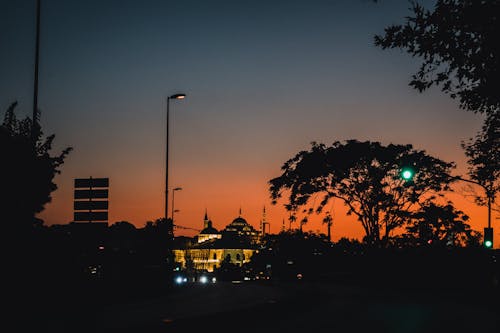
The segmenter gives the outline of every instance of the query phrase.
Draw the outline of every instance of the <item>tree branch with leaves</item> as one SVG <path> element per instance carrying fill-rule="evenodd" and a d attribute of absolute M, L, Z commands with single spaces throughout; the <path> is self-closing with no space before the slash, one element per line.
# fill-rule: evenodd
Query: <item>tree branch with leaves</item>
<path fill-rule="evenodd" d="M 348 214 L 354 214 L 362 225 L 366 236 L 366 240 L 370 245 L 381 246 L 386 244 L 391 232 L 406 222 L 403 211 L 408 211 L 418 206 L 419 202 L 432 195 L 438 195 L 445 190 L 449 190 L 449 185 L 453 180 L 450 176 L 450 172 L 454 165 L 428 155 L 424 151 L 416 150 L 410 145 L 383 145 L 378 142 L 349 140 L 344 143 L 337 141 L 328 147 L 324 144 L 312 143 L 310 151 L 302 151 L 282 165 L 282 175 L 269 181 L 271 197 L 275 205 L 280 198 L 285 197 L 285 207 L 292 211 L 311 204 L 310 197 L 316 194 L 322 194 L 322 199 L 314 211 L 320 213 L 325 205 L 333 198 L 338 198 L 348 207 Z M 400 175 L 401 170 L 409 165 L 416 171 L 412 181 L 403 180 Z M 385 230 L 385 235 L 381 238 L 381 230 Z"/>
<path fill-rule="evenodd" d="M 459 100 L 461 108 L 471 111 L 488 114 L 498 113 L 500 106 L 500 95 L 497 90 L 500 85 L 500 45 L 498 41 L 498 33 L 500 29 L 500 0 L 479 1 L 475 0 L 437 0 L 433 10 L 426 9 L 416 1 L 411 1 L 411 15 L 406 17 L 406 23 L 399 25 L 391 25 L 385 29 L 384 34 L 375 36 L 375 45 L 385 49 L 397 48 L 405 51 L 414 57 L 422 59 L 419 70 L 414 74 L 409 84 L 421 92 L 433 86 L 439 86 L 443 92 Z"/>
<path fill-rule="evenodd" d="M 18 229 L 30 228 L 34 220 L 35 214 L 41 212 L 46 204 L 51 201 L 51 193 L 56 190 L 57 186 L 54 182 L 54 177 L 60 173 L 60 169 L 65 159 L 72 149 L 70 146 L 57 155 L 50 155 L 55 136 L 51 135 L 44 138 L 42 130 L 39 126 L 35 129 L 35 146 L 32 140 L 32 120 L 28 118 L 18 120 L 14 112 L 18 102 L 13 102 L 6 111 L 3 123 L 0 127 L 0 155 L 2 159 L 0 166 L 0 174 L 2 178 L 2 185 L 0 190 L 2 199 L 0 213 L 3 221 L 9 222 L 9 226 Z"/>

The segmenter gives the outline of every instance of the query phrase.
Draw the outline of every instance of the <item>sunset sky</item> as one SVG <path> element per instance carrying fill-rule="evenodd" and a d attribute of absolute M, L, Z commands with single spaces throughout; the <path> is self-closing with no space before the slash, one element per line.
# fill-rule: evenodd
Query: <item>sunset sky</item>
<path fill-rule="evenodd" d="M 40 216 L 48 224 L 65 224 L 72 220 L 73 178 L 92 177 L 110 177 L 110 223 L 126 220 L 141 228 L 146 222 L 163 216 L 165 165 L 165 119 L 166 97 L 179 91 L 188 95 L 184 101 L 171 101 L 170 186 L 184 188 L 175 194 L 176 224 L 195 229 L 202 229 L 205 208 L 217 229 L 221 229 L 236 217 L 240 208 L 248 222 L 257 227 L 265 205 L 272 232 L 278 232 L 288 216 L 280 204 L 271 206 L 267 182 L 280 174 L 281 164 L 314 141 L 330 144 L 337 140 L 355 139 L 379 141 L 383 143 L 410 144 L 444 160 L 457 162 L 456 174 L 465 174 L 467 166 L 460 142 L 475 135 L 482 123 L 481 116 L 458 109 L 458 104 L 436 89 L 420 94 L 408 86 L 411 74 L 418 68 L 419 61 L 400 51 L 384 51 L 373 46 L 373 36 L 390 24 L 401 23 L 409 13 L 409 2 L 400 0 L 382 0 L 377 3 L 367 0 L 247 0 L 236 1 L 96 0 L 78 1 L 42 0 L 39 103 L 42 114 L 41 124 L 46 134 L 56 133 L 55 153 L 68 146 L 74 147 L 56 179 L 59 189 L 53 193 L 53 201 Z M 35 0 L 2 1 L 0 12 L 0 108 L 2 116 L 12 101 L 19 100 L 18 115 L 31 115 L 32 106 L 35 27 Z M 341 202 L 335 202 L 333 239 L 361 237 L 362 229 L 358 222 L 347 216 Z M 471 226 L 480 232 L 486 225 L 486 208 L 474 206 L 472 198 L 450 193 L 448 198 L 471 217 Z M 327 232 L 319 217 L 313 217 L 305 229 Z M 498 216 L 493 212 L 492 220 L 498 247 Z M 195 230 L 177 229 L 175 235 L 195 235 Z M 457 192 L 465 193 L 466 184 L 456 184 Z M 429 8 L 434 1 L 422 1 Z"/>

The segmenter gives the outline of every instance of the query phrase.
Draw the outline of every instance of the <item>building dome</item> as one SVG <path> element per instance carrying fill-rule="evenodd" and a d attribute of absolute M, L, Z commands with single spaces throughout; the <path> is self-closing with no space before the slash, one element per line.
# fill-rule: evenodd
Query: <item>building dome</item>
<path fill-rule="evenodd" d="M 199 233 L 198 238 L 198 243 L 200 243 L 211 240 L 216 239 L 220 239 L 222 236 L 220 232 L 212 226 L 212 221 L 207 218 L 205 220 L 205 228 Z"/>
<path fill-rule="evenodd" d="M 237 217 L 229 224 L 226 227 L 223 231 L 224 233 L 235 234 L 242 236 L 242 235 L 249 236 L 256 233 L 255 229 L 243 218 L 241 217 L 241 213 L 240 211 L 240 215 Z"/>
<path fill-rule="evenodd" d="M 236 226 L 241 226 L 241 227 L 249 225 L 248 224 L 248 223 L 245 219 L 241 217 L 236 217 L 231 223 L 231 225 Z"/>
<path fill-rule="evenodd" d="M 218 230 L 213 227 L 212 226 L 210 222 L 210 225 L 202 230 L 200 233 L 201 234 L 219 234 Z"/>

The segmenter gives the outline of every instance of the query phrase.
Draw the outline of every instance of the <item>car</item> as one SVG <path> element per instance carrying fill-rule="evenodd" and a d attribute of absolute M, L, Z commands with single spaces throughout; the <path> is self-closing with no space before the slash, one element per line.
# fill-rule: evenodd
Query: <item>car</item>
<path fill-rule="evenodd" d="M 184 284 L 188 282 L 188 277 L 182 274 L 178 274 L 174 276 L 174 282 L 178 285 Z"/>
<path fill-rule="evenodd" d="M 217 281 L 217 279 L 215 275 L 214 274 L 205 272 L 198 275 L 197 282 L 203 284 L 216 283 Z"/>
<path fill-rule="evenodd" d="M 192 274 L 187 274 L 186 272 L 182 272 L 178 271 L 174 276 L 174 282 L 176 285 L 193 284 L 212 284 L 217 282 L 217 278 L 213 273 L 207 272 L 200 272 Z"/>

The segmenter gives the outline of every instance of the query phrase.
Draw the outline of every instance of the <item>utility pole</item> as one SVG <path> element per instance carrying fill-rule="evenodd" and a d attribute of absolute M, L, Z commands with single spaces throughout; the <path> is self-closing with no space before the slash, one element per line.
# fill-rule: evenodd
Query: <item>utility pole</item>
<path fill-rule="evenodd" d="M 32 121 L 31 138 L 34 146 L 36 145 L 38 126 L 37 122 L 38 104 L 38 84 L 39 62 L 40 35 L 40 16 L 41 0 L 36 0 L 36 38 L 35 53 L 34 76 L 34 87 Z"/>
<path fill-rule="evenodd" d="M 487 225 L 488 228 L 491 228 L 491 211 L 493 192 L 489 189 L 484 185 L 476 181 L 465 179 L 459 176 L 453 176 L 451 178 L 478 185 L 484 189 L 487 199 L 488 218 Z"/>
<path fill-rule="evenodd" d="M 484 184 L 468 179 L 463 178 L 459 176 L 454 176 L 450 178 L 478 185 L 484 189 L 487 199 L 487 210 L 488 208 L 487 217 L 487 226 L 484 230 L 484 234 L 483 234 L 485 246 L 489 248 L 493 248 L 493 229 L 491 226 L 491 209 L 493 201 L 493 196 L 494 196 L 492 188 L 487 188 Z M 488 241 L 491 244 L 487 244 Z"/>

